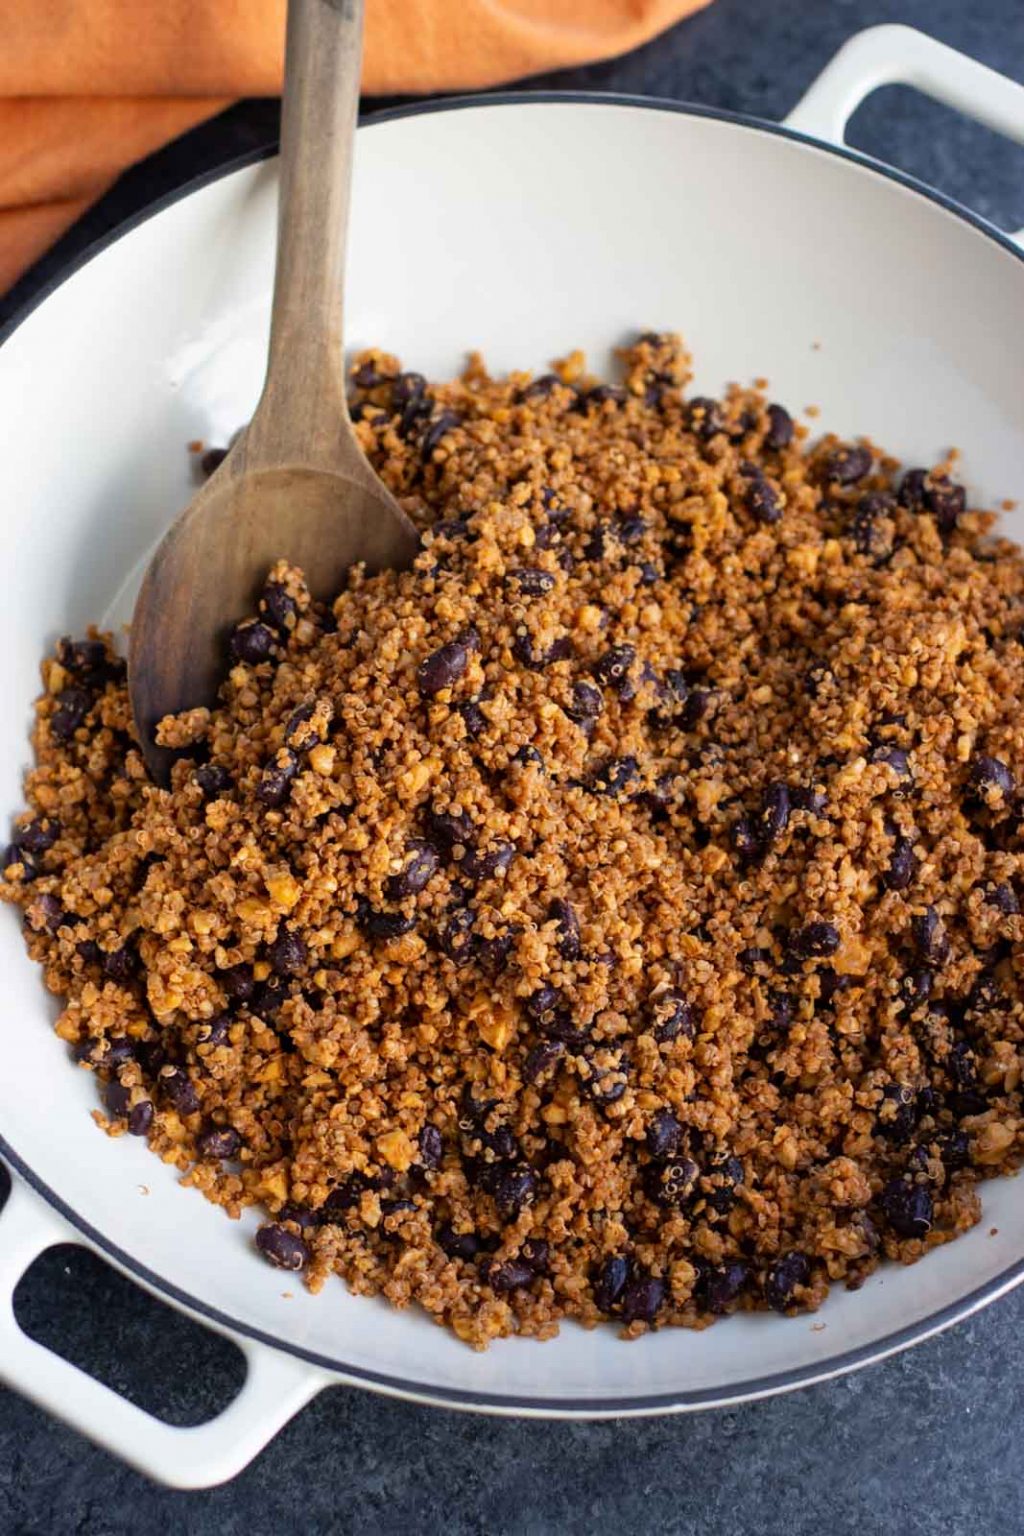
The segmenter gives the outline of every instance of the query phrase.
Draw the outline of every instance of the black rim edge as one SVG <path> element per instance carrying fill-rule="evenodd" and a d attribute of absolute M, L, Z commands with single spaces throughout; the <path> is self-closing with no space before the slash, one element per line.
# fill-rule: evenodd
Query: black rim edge
<path fill-rule="evenodd" d="M 428 1404 L 543 1416 L 613 1417 L 723 1407 L 779 1394 L 835 1377 L 881 1360 L 951 1326 L 1024 1281 L 1024 1259 L 950 1305 L 880 1339 L 813 1365 L 737 1383 L 727 1388 L 607 1399 L 571 1398 L 533 1398 L 435 1386 L 353 1366 L 280 1339 L 220 1311 L 148 1269 L 87 1222 L 40 1179 L 0 1133 L 0 1154 L 23 1180 L 73 1228 L 124 1271 L 186 1311 L 202 1317 L 220 1329 L 289 1354 L 361 1386 Z M 716 120 L 781 137 L 842 160 L 899 185 L 957 217 L 1018 260 L 1024 262 L 1024 251 L 1006 234 L 952 198 L 908 174 L 844 146 L 835 146 L 781 124 L 702 105 L 622 93 L 529 90 L 455 96 L 384 109 L 360 121 L 363 128 L 408 117 L 481 107 L 571 103 L 631 107 Z M 272 157 L 278 146 L 271 144 L 240 155 L 187 181 L 91 242 L 66 268 L 40 287 L 0 328 L 1 347 L 45 300 L 104 250 L 154 216 L 216 181 Z"/>

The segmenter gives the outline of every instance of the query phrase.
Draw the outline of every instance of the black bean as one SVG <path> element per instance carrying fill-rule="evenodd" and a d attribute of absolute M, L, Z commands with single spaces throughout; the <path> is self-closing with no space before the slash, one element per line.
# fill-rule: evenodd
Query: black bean
<path fill-rule="evenodd" d="M 630 1268 L 628 1259 L 622 1255 L 612 1255 L 603 1261 L 599 1268 L 593 1284 L 594 1301 L 599 1310 L 609 1314 L 615 1307 L 627 1283 Z"/>
<path fill-rule="evenodd" d="M 556 583 L 556 578 L 553 573 L 541 568 L 526 567 L 513 570 L 510 574 L 509 578 L 525 596 L 542 596 L 552 592 Z"/>
<path fill-rule="evenodd" d="M 971 1161 L 969 1136 L 964 1132 L 958 1130 L 939 1140 L 938 1146 L 940 1156 L 946 1168 L 953 1172 L 970 1166 Z"/>
<path fill-rule="evenodd" d="M 400 913 L 376 909 L 364 903 L 359 910 L 358 919 L 362 931 L 371 939 L 386 942 L 399 938 L 412 931 L 415 925 L 415 917 Z"/>
<path fill-rule="evenodd" d="M 741 969 L 748 975 L 756 975 L 771 963 L 772 958 L 771 951 L 762 947 L 752 946 L 738 952 L 736 959 Z"/>
<path fill-rule="evenodd" d="M 736 1190 L 744 1183 L 744 1169 L 741 1161 L 731 1154 L 718 1153 L 708 1162 L 701 1183 L 701 1190 L 710 1208 L 722 1216 L 732 1209 L 737 1197 Z"/>
<path fill-rule="evenodd" d="M 105 644 L 98 639 L 86 638 L 76 641 L 65 635 L 58 642 L 56 649 L 57 658 L 66 671 L 79 678 L 92 680 L 97 672 L 102 672 L 107 660 L 107 654 Z"/>
<path fill-rule="evenodd" d="M 663 573 L 658 566 L 651 562 L 644 562 L 638 567 L 640 584 L 645 587 L 652 586 L 662 579 Z"/>
<path fill-rule="evenodd" d="M 473 846 L 476 835 L 476 828 L 471 818 L 465 812 L 457 811 L 439 812 L 432 808 L 426 812 L 425 819 L 429 840 L 442 852 L 450 856 L 453 849 L 460 846 L 465 849 Z"/>
<path fill-rule="evenodd" d="M 138 957 L 130 941 L 115 950 L 104 953 L 102 964 L 104 974 L 112 980 L 120 984 L 126 984 L 137 972 L 139 965 Z"/>
<path fill-rule="evenodd" d="M 228 1042 L 231 1019 L 227 1014 L 221 1014 L 203 1022 L 198 1026 L 197 1035 L 197 1043 L 213 1047 L 219 1047 Z"/>
<path fill-rule="evenodd" d="M 765 446 L 774 451 L 779 451 L 789 446 L 794 436 L 794 422 L 788 411 L 782 406 L 776 403 L 772 403 L 767 406 L 768 426 L 765 436 Z"/>
<path fill-rule="evenodd" d="M 130 1090 L 122 1085 L 118 1080 L 114 1079 L 105 1085 L 103 1091 L 103 1099 L 108 1113 L 111 1117 L 119 1119 L 127 1117 L 130 1101 Z"/>
<path fill-rule="evenodd" d="M 241 1148 L 241 1137 L 235 1129 L 229 1126 L 209 1125 L 196 1137 L 196 1145 L 199 1156 L 213 1160 L 226 1160 L 234 1158 Z"/>
<path fill-rule="evenodd" d="M 257 620 L 247 620 L 237 626 L 232 635 L 229 644 L 230 657 L 233 662 L 255 666 L 270 659 L 273 654 L 276 642 L 276 638 L 271 628 Z"/>
<path fill-rule="evenodd" d="M 474 958 L 477 947 L 477 940 L 473 932 L 474 914 L 471 909 L 463 907 L 456 910 L 447 920 L 439 932 L 439 943 L 443 953 L 457 965 L 464 965 Z"/>
<path fill-rule="evenodd" d="M 599 384 L 581 394 L 576 406 L 584 411 L 589 404 L 603 405 L 607 401 L 617 405 L 625 402 L 626 394 L 622 387 L 605 384 Z"/>
<path fill-rule="evenodd" d="M 810 1265 L 807 1256 L 798 1250 L 793 1250 L 775 1261 L 769 1269 L 764 1280 L 764 1296 L 769 1306 L 777 1311 L 784 1312 L 795 1303 L 797 1289 L 808 1284 L 810 1276 Z"/>
<path fill-rule="evenodd" d="M 455 411 L 444 409 L 428 423 L 420 445 L 420 451 L 423 459 L 429 461 L 445 436 L 462 424 L 462 416 Z"/>
<path fill-rule="evenodd" d="M 649 1003 L 650 1027 L 658 1044 L 672 1042 L 681 1036 L 692 1040 L 696 1033 L 693 1011 L 689 1003 L 679 992 L 672 989 L 665 989 L 652 996 Z"/>
<path fill-rule="evenodd" d="M 104 1049 L 101 1054 L 97 1053 L 94 1058 L 96 1063 L 104 1067 L 116 1069 L 136 1059 L 136 1044 L 130 1037 L 121 1035 L 107 1037 Z"/>
<path fill-rule="evenodd" d="M 259 604 L 259 610 L 270 626 L 285 638 L 295 626 L 299 611 L 296 599 L 289 593 L 284 585 L 278 582 L 271 581 L 265 585 Z"/>
<path fill-rule="evenodd" d="M 290 977 L 300 974 L 305 968 L 308 961 L 308 951 L 305 943 L 294 931 L 282 928 L 275 939 L 268 948 L 267 956 L 274 971 L 280 976 Z"/>
<path fill-rule="evenodd" d="M 133 1106 L 128 1115 L 128 1132 L 135 1136 L 145 1136 L 152 1126 L 154 1118 L 154 1107 L 151 1101 L 147 1099 L 143 1099 Z"/>
<path fill-rule="evenodd" d="M 899 779 L 906 781 L 912 780 L 912 773 L 907 752 L 899 747 L 885 743 L 873 747 L 869 755 L 869 761 L 873 764 L 888 766 Z"/>
<path fill-rule="evenodd" d="M 922 468 L 912 468 L 904 474 L 898 492 L 898 500 L 902 506 L 914 512 L 919 512 L 925 510 L 925 502 L 927 471 Z"/>
<path fill-rule="evenodd" d="M 639 1322 L 652 1323 L 664 1301 L 666 1287 L 663 1279 L 640 1272 L 630 1279 L 623 1290 L 620 1303 L 622 1319 L 626 1323 Z"/>
<path fill-rule="evenodd" d="M 773 988 L 768 992 L 769 1014 L 769 1023 L 771 1028 L 781 1033 L 786 1033 L 791 1028 L 795 1014 L 796 1000 L 792 993 Z"/>
<path fill-rule="evenodd" d="M 431 843 L 421 839 L 412 839 L 406 845 L 403 856 L 403 867 L 401 871 L 389 877 L 384 886 L 385 896 L 392 901 L 398 901 L 422 891 L 440 866 L 438 851 Z"/>
<path fill-rule="evenodd" d="M 300 706 L 292 712 L 284 726 L 284 739 L 289 746 L 299 750 L 314 744 L 318 738 L 316 731 L 309 732 L 304 729 L 314 716 L 314 705 L 310 702 Z"/>
<path fill-rule="evenodd" d="M 225 993 L 232 1000 L 243 1003 L 251 999 L 256 985 L 251 965 L 243 961 L 219 972 L 218 978 Z"/>
<path fill-rule="evenodd" d="M 57 896 L 50 894 L 43 894 L 36 899 L 30 912 L 30 921 L 37 932 L 40 927 L 54 935 L 61 925 L 69 919 Z"/>
<path fill-rule="evenodd" d="M 494 843 L 486 850 L 469 849 L 459 864 L 459 869 L 474 883 L 502 876 L 506 873 L 515 857 L 516 851 L 514 844 L 501 840 Z"/>
<path fill-rule="evenodd" d="M 932 513 L 941 532 L 948 534 L 954 530 L 962 513 L 966 510 L 966 493 L 963 486 L 951 481 L 945 476 L 931 477 L 930 484 L 925 493 L 926 509 Z"/>
<path fill-rule="evenodd" d="M 528 1052 L 523 1065 L 524 1080 L 531 1083 L 536 1081 L 555 1067 L 565 1052 L 565 1044 L 556 1038 L 535 1044 Z"/>
<path fill-rule="evenodd" d="M 932 972 L 926 969 L 918 969 L 906 974 L 900 981 L 900 996 L 909 1007 L 914 1008 L 927 1001 L 931 995 L 934 985 L 934 978 Z"/>
<path fill-rule="evenodd" d="M 793 956 L 800 960 L 830 956 L 838 950 L 840 943 L 840 935 L 838 930 L 833 924 L 823 921 L 814 921 L 791 931 L 788 937 L 788 949 Z"/>
<path fill-rule="evenodd" d="M 715 697 L 711 690 L 699 688 L 692 688 L 683 709 L 683 723 L 688 729 L 692 729 L 710 714 L 714 705 Z"/>
<path fill-rule="evenodd" d="M 487 719 L 476 700 L 463 701 L 458 706 L 458 711 L 465 724 L 467 736 L 472 740 L 477 740 L 487 728 Z"/>
<path fill-rule="evenodd" d="M 16 829 L 13 838 L 14 845 L 20 850 L 34 856 L 42 855 L 52 847 L 60 834 L 60 824 L 56 819 L 46 818 L 36 818 L 25 825 Z"/>
<path fill-rule="evenodd" d="M 536 1274 L 543 1274 L 548 1270 L 550 1259 L 550 1249 L 547 1240 L 535 1237 L 527 1237 L 522 1243 L 519 1256 L 520 1260 L 527 1265 Z"/>
<path fill-rule="evenodd" d="M 502 1263 L 487 1263 L 482 1267 L 481 1274 L 486 1283 L 496 1292 L 500 1294 L 523 1288 L 531 1284 L 535 1278 L 533 1270 L 526 1264 L 516 1260 L 509 1260 Z"/>
<path fill-rule="evenodd" d="M 707 1269 L 701 1280 L 700 1292 L 710 1312 L 716 1315 L 723 1315 L 740 1297 L 749 1279 L 749 1268 L 738 1260 L 719 1266 L 714 1266 Z"/>
<path fill-rule="evenodd" d="M 568 636 L 558 636 L 545 648 L 538 648 L 525 626 L 517 630 L 512 646 L 513 655 L 521 664 L 534 671 L 539 671 L 556 662 L 567 659 L 571 655 L 572 647 Z"/>
<path fill-rule="evenodd" d="M 609 1106 L 618 1102 L 624 1095 L 627 1084 L 625 1070 L 622 1065 L 607 1066 L 590 1063 L 590 1075 L 584 1080 L 582 1086 L 589 1097 L 600 1106 Z"/>
<path fill-rule="evenodd" d="M 646 1132 L 646 1147 L 653 1157 L 661 1159 L 671 1157 L 678 1148 L 682 1137 L 682 1125 L 674 1113 L 662 1107 L 653 1113 Z"/>
<path fill-rule="evenodd" d="M 565 1006 L 564 996 L 558 988 L 550 985 L 545 985 L 537 989 L 524 1000 L 524 1007 L 529 1016 L 536 1022 L 543 1023 L 555 1012 Z"/>
<path fill-rule="evenodd" d="M 603 698 L 599 688 L 582 680 L 574 684 L 570 704 L 566 706 L 566 715 L 576 723 L 585 726 L 591 726 L 601 713 L 603 708 Z"/>
<path fill-rule="evenodd" d="M 918 1115 L 917 1096 L 912 1088 L 905 1084 L 889 1083 L 884 1086 L 876 1123 L 876 1132 L 898 1144 L 905 1144 L 912 1136 L 917 1125 Z"/>
<path fill-rule="evenodd" d="M 256 1235 L 256 1246 L 268 1262 L 277 1268 L 295 1272 L 302 1271 L 308 1262 L 310 1255 L 306 1242 L 278 1222 L 261 1226 Z"/>
<path fill-rule="evenodd" d="M 881 517 L 891 516 L 895 511 L 896 503 L 893 497 L 887 493 L 876 492 L 864 494 L 857 503 L 855 516 L 869 521 Z"/>
<path fill-rule="evenodd" d="M 694 1194 L 701 1173 L 697 1163 L 690 1158 L 677 1156 L 672 1161 L 651 1163 L 645 1171 L 644 1187 L 649 1197 L 659 1206 L 680 1209 L 686 1206 Z"/>
<path fill-rule="evenodd" d="M 474 959 L 489 975 L 496 976 L 506 967 L 510 958 L 516 934 L 522 930 L 515 926 L 491 938 L 477 936 L 474 941 Z"/>
<path fill-rule="evenodd" d="M 229 771 L 223 766 L 211 763 L 206 763 L 197 768 L 194 776 L 196 784 L 205 796 L 211 798 L 222 795 L 232 788 L 232 779 Z"/>
<path fill-rule="evenodd" d="M 843 485 L 853 484 L 864 478 L 871 469 L 872 459 L 870 451 L 862 445 L 847 445 L 837 449 L 830 454 L 825 463 L 825 470 L 828 478 Z"/>
<path fill-rule="evenodd" d="M 432 697 L 441 691 L 452 687 L 464 673 L 473 649 L 475 637 L 468 635 L 462 635 L 442 646 L 426 657 L 417 670 L 417 680 L 420 693 L 425 697 Z"/>
<path fill-rule="evenodd" d="M 973 1089 L 977 1084 L 977 1059 L 975 1053 L 965 1040 L 957 1040 L 951 1046 L 946 1062 L 946 1068 L 952 1081 L 959 1090 Z"/>
<path fill-rule="evenodd" d="M 408 405 L 421 401 L 427 391 L 427 382 L 422 374 L 412 371 L 406 371 L 399 374 L 393 379 L 391 391 L 393 407 L 401 413 Z"/>
<path fill-rule="evenodd" d="M 264 768 L 255 788 L 255 796 L 260 803 L 269 808 L 278 808 L 284 804 L 290 793 L 291 784 L 299 770 L 299 760 L 295 752 L 289 748 L 281 748 Z"/>
<path fill-rule="evenodd" d="M 387 381 L 387 376 L 380 373 L 373 361 L 367 360 L 354 370 L 352 376 L 352 382 L 359 389 L 371 390 Z"/>
<path fill-rule="evenodd" d="M 443 1137 L 439 1129 L 434 1124 L 427 1122 L 421 1129 L 418 1135 L 419 1163 L 426 1169 L 431 1170 L 437 1169 L 442 1164 L 444 1149 Z"/>
<path fill-rule="evenodd" d="M 56 696 L 56 708 L 51 718 L 50 724 L 52 733 L 58 741 L 69 742 L 84 722 L 93 704 L 93 695 L 81 687 L 70 686 Z"/>
<path fill-rule="evenodd" d="M 911 885 L 917 873 L 918 864 L 912 841 L 903 835 L 898 835 L 894 838 L 888 866 L 881 876 L 882 882 L 886 889 L 893 891 L 903 891 Z"/>
<path fill-rule="evenodd" d="M 277 1214 L 278 1222 L 292 1222 L 299 1227 L 302 1234 L 314 1230 L 319 1224 L 319 1213 L 314 1211 L 307 1206 L 293 1201 L 287 1201 L 281 1207 Z"/>
<path fill-rule="evenodd" d="M 561 958 L 571 962 L 579 959 L 582 951 L 580 927 L 579 920 L 574 908 L 568 900 L 556 897 L 550 904 L 548 910 L 548 919 L 557 922 L 557 949 Z"/>
<path fill-rule="evenodd" d="M 544 771 L 545 765 L 543 756 L 535 746 L 527 744 L 517 749 L 510 761 L 514 764 L 525 767 L 534 766 Z"/>
<path fill-rule="evenodd" d="M 629 675 L 636 658 L 636 652 L 633 646 L 625 644 L 611 648 L 598 659 L 593 668 L 593 674 L 599 683 L 612 687 L 625 701 L 634 696 L 635 688 Z"/>
<path fill-rule="evenodd" d="M 774 525 L 782 519 L 783 511 L 778 491 L 767 478 L 760 474 L 751 479 L 745 492 L 745 498 L 747 509 L 757 522 L 766 526 Z"/>
<path fill-rule="evenodd" d="M 1012 886 L 1006 882 L 990 883 L 985 889 L 985 900 L 987 904 L 993 907 L 1002 914 L 1007 916 L 1018 915 L 1020 911 L 1020 906 L 1018 898 Z"/>
<path fill-rule="evenodd" d="M 136 1055 L 144 1073 L 149 1078 L 155 1078 L 166 1061 L 167 1053 L 163 1040 L 158 1037 L 141 1041 L 136 1045 Z"/>
<path fill-rule="evenodd" d="M 765 850 L 757 828 L 749 816 L 744 815 L 739 817 L 732 827 L 729 834 L 733 848 L 742 860 L 749 861 L 760 859 Z"/>
<path fill-rule="evenodd" d="M 850 526 L 850 531 L 855 548 L 860 554 L 877 562 L 884 562 L 891 556 L 894 546 L 894 531 L 884 519 L 891 507 L 887 507 L 888 498 L 881 495 L 869 495 L 862 498 L 855 511 Z"/>
<path fill-rule="evenodd" d="M 879 1197 L 879 1206 L 889 1224 L 897 1235 L 906 1238 L 924 1238 L 931 1229 L 933 1222 L 933 1203 L 931 1194 L 925 1186 L 897 1177 L 889 1181 L 884 1187 Z"/>
<path fill-rule="evenodd" d="M 805 811 L 818 816 L 824 810 L 827 803 L 827 797 L 825 792 L 812 786 L 798 786 L 789 787 L 791 809 L 795 811 Z"/>
<path fill-rule="evenodd" d="M 941 918 L 934 906 L 927 906 L 923 913 L 915 915 L 912 920 L 912 934 L 915 945 L 922 959 L 941 965 L 949 954 L 949 939 Z"/>
<path fill-rule="evenodd" d="M 984 1092 L 979 1089 L 953 1092 L 947 1095 L 945 1103 L 956 1121 L 960 1121 L 983 1114 L 989 1109 L 989 1102 Z"/>
<path fill-rule="evenodd" d="M 435 1238 L 438 1245 L 448 1257 L 470 1261 L 476 1257 L 480 1246 L 478 1239 L 472 1232 L 456 1232 L 449 1222 L 444 1222 L 436 1229 Z"/>
<path fill-rule="evenodd" d="M 181 1115 L 188 1116 L 197 1112 L 199 1108 L 199 1100 L 194 1084 L 184 1070 L 175 1066 L 164 1066 L 159 1070 L 158 1083 L 164 1096 L 174 1109 Z"/>
<path fill-rule="evenodd" d="M 777 782 L 767 785 L 762 793 L 760 810 L 757 822 L 757 828 L 760 839 L 764 844 L 769 845 L 780 838 L 788 827 L 790 811 L 790 797 L 788 788 L 784 783 Z"/>
<path fill-rule="evenodd" d="M 505 1219 L 512 1220 L 518 1216 L 523 1207 L 531 1203 L 536 1193 L 536 1177 L 528 1167 L 499 1167 L 496 1172 L 490 1191 L 500 1212 Z"/>
<path fill-rule="evenodd" d="M 985 801 L 1000 801 L 1007 800 L 1013 795 L 1015 788 L 1014 777 L 1007 765 L 999 758 L 985 754 L 977 754 L 972 761 L 969 774 L 969 784 L 973 793 Z"/>
<path fill-rule="evenodd" d="M 589 786 L 594 793 L 603 794 L 618 795 L 637 777 L 639 770 L 637 759 L 630 755 L 608 759 L 592 773 Z"/>
<path fill-rule="evenodd" d="M 538 401 L 548 398 L 557 387 L 565 387 L 562 380 L 555 373 L 547 373 L 536 377 L 521 389 L 518 397 L 520 401 Z"/>
<path fill-rule="evenodd" d="M 715 399 L 707 397 L 695 397 L 687 403 L 687 423 L 689 430 L 702 440 L 708 441 L 717 434 L 725 430 L 725 426 L 721 403 Z"/>
<path fill-rule="evenodd" d="M 620 520 L 617 526 L 617 536 L 620 542 L 627 547 L 631 547 L 642 541 L 648 529 L 648 523 L 640 516 L 630 516 Z"/>

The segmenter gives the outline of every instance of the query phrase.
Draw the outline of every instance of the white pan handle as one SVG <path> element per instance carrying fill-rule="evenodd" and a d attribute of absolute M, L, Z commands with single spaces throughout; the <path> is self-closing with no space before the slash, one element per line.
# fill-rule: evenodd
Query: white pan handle
<path fill-rule="evenodd" d="M 837 145 L 844 144 L 846 127 L 855 110 L 876 88 L 891 84 L 906 84 L 1024 145 L 1024 86 L 919 31 L 903 25 L 889 24 L 866 29 L 853 37 L 842 47 L 785 120 L 785 126 Z M 1024 229 L 1012 237 L 1024 244 Z"/>
<path fill-rule="evenodd" d="M 268 1347 L 229 1335 L 246 1356 L 247 1376 L 237 1398 L 213 1420 L 195 1427 L 177 1428 L 158 1420 L 23 1333 L 13 1315 L 13 1293 L 21 1277 L 38 1255 L 58 1242 L 82 1242 L 81 1235 L 61 1220 L 44 1202 L 12 1174 L 12 1191 L 0 1217 L 0 1379 L 153 1479 L 180 1489 L 196 1489 L 224 1482 L 241 1471 L 328 1381 L 325 1372 Z"/>

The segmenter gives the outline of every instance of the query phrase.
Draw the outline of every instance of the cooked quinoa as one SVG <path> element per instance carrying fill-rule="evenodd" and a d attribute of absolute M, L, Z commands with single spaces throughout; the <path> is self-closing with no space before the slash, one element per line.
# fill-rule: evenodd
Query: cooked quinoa
<path fill-rule="evenodd" d="M 1024 876 L 1024 560 L 953 480 L 954 462 L 904 472 L 868 442 L 815 441 L 756 389 L 687 400 L 688 359 L 676 337 L 645 334 L 623 357 L 623 385 L 595 384 L 576 355 L 551 374 L 490 379 L 477 359 L 456 383 L 432 385 L 375 351 L 353 370 L 353 413 L 366 454 L 424 533 L 414 570 L 352 579 L 330 608 L 312 599 L 298 570 L 278 564 L 252 618 L 234 630 L 220 703 L 162 723 L 161 740 L 182 750 L 169 793 L 151 783 L 133 737 L 123 666 L 103 637 L 62 642 L 44 666 L 27 803 L 6 856 L 2 896 L 23 909 L 28 950 L 64 1004 L 56 1030 L 97 1082 L 108 1132 L 136 1135 L 228 1214 L 260 1206 L 259 1250 L 317 1290 L 336 1273 L 356 1292 L 419 1305 L 470 1344 L 613 1318 L 628 1336 L 669 1324 L 699 1327 L 740 1308 L 813 1309 L 835 1281 L 855 1288 L 885 1258 L 909 1263 L 979 1220 L 978 1179 L 1014 1168 L 1021 1150 L 1021 883 Z"/>

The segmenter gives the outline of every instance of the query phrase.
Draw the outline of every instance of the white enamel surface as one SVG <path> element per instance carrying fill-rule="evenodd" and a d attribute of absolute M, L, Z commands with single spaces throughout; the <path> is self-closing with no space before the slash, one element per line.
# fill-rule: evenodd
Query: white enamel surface
<path fill-rule="evenodd" d="M 701 390 L 766 374 L 773 395 L 797 410 L 816 403 L 821 427 L 870 435 L 913 462 L 958 445 L 975 502 L 1024 497 L 1024 350 L 1012 343 L 1024 305 L 1024 264 L 952 214 L 871 170 L 794 141 L 725 122 L 630 106 L 528 103 L 484 106 L 375 125 L 361 134 L 354 200 L 348 331 L 353 346 L 381 342 L 424 373 L 451 373 L 469 347 L 480 347 L 494 367 L 536 365 L 582 344 L 599 367 L 636 327 L 680 328 L 694 348 Z M 188 440 L 223 441 L 251 408 L 258 388 L 272 263 L 275 168 L 270 162 L 230 175 L 153 217 L 65 282 L 0 351 L 0 417 L 4 422 L 5 601 L 0 607 L 0 674 L 8 708 L 0 725 L 0 809 L 16 811 L 38 658 L 51 639 L 108 611 L 125 579 L 191 491 Z M 555 1343 L 505 1342 L 478 1356 L 413 1312 L 400 1314 L 331 1286 L 316 1299 L 252 1255 L 253 1218 L 235 1225 L 177 1182 L 136 1140 L 107 1140 L 90 1122 L 95 1087 L 48 1029 L 52 1013 L 11 913 L 0 913 L 3 1055 L 0 1133 L 48 1187 L 135 1263 L 236 1323 L 361 1372 L 408 1383 L 421 1393 L 474 1393 L 595 1409 L 626 1399 L 733 1394 L 755 1378 L 765 1387 L 921 1324 L 1024 1259 L 1024 1185 L 1008 1181 L 985 1187 L 986 1215 L 978 1230 L 911 1270 L 886 1269 L 857 1295 L 837 1294 L 815 1319 L 741 1318 L 699 1335 L 668 1331 L 625 1347 L 612 1334 L 567 1328 Z"/>

